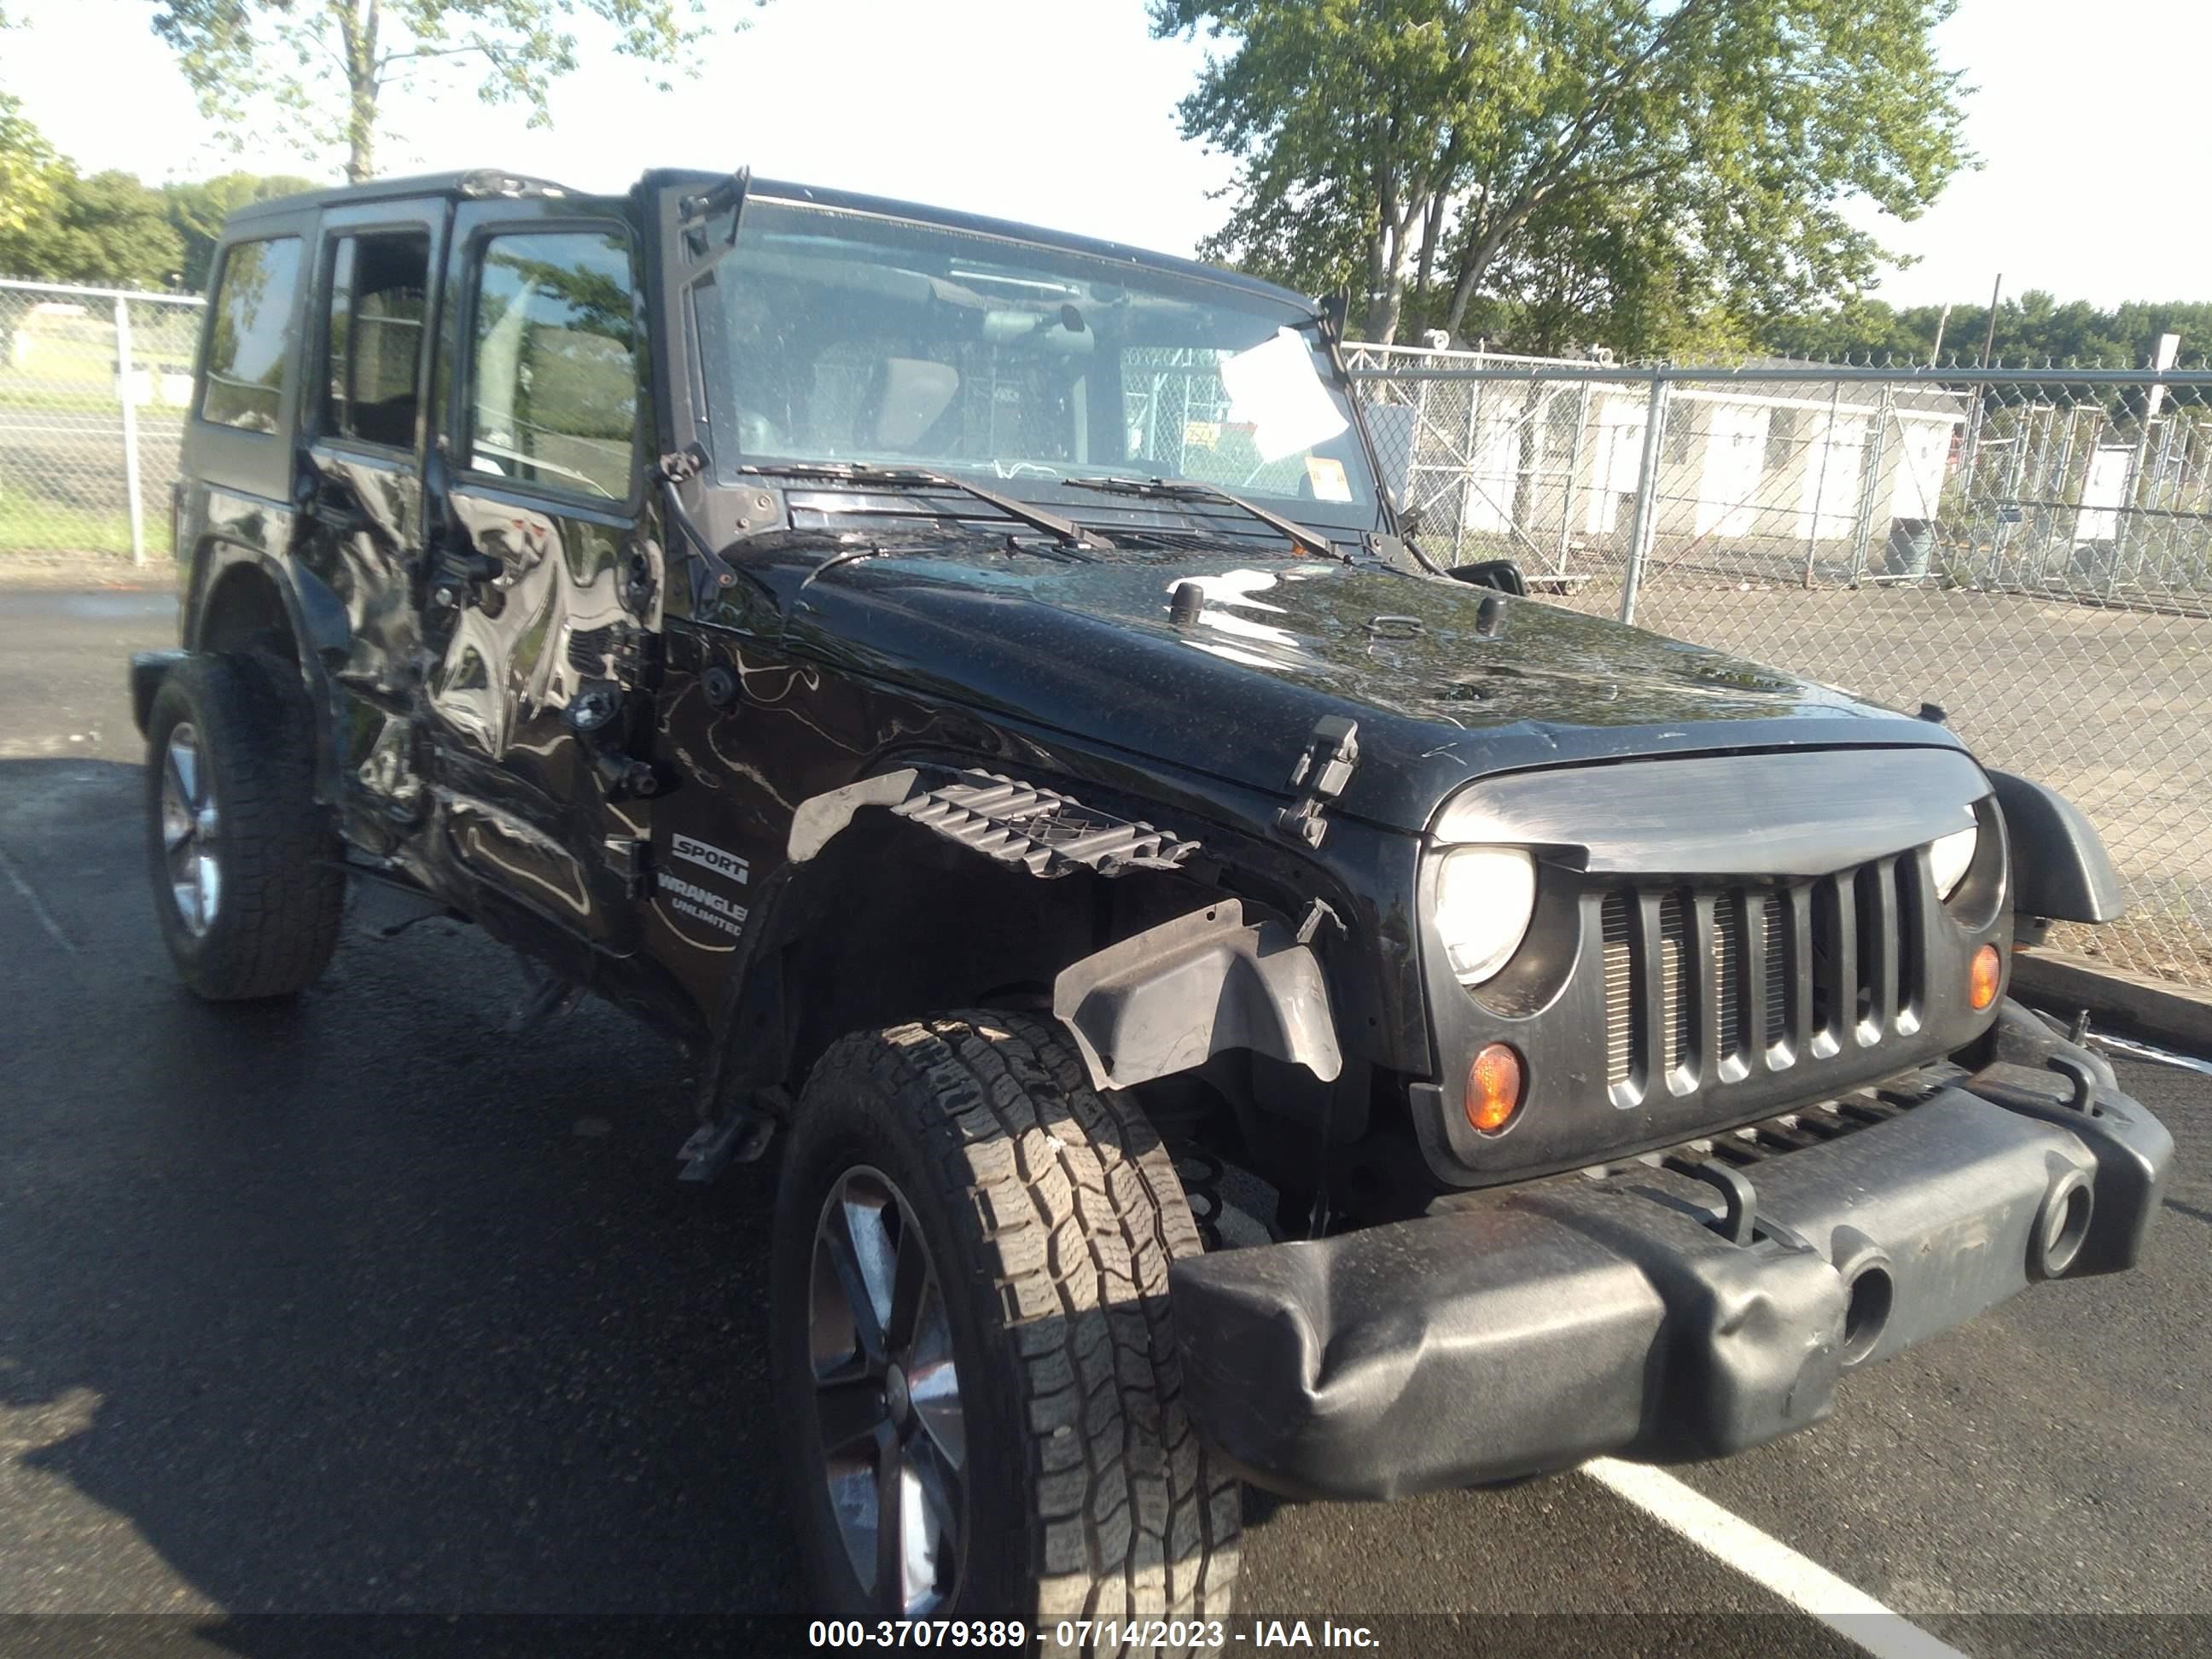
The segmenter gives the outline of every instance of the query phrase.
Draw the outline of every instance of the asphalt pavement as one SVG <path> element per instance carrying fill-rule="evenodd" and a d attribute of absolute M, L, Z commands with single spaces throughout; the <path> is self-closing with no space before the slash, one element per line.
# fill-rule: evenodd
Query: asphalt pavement
<path fill-rule="evenodd" d="M 0 1613 L 170 1613 L 217 1616 L 269 1613 L 680 1613 L 804 1611 L 781 1504 L 763 1379 L 768 1170 L 743 1169 L 704 1191 L 673 1180 L 687 1111 L 677 1058 L 620 1014 L 591 1005 L 518 1041 L 501 1030 L 523 986 L 509 959 L 466 927 L 434 921 L 379 939 L 359 915 L 326 979 L 288 1008 L 210 1008 L 177 987 L 155 931 L 143 850 L 141 780 L 122 667 L 130 648 L 170 642 L 173 610 L 165 594 L 0 594 Z M 2123 1061 L 2121 1077 L 2174 1131 L 2181 1161 L 2147 1265 L 2130 1277 L 2051 1285 L 1845 1384 L 1832 1422 L 1729 1462 L 1673 1470 L 1690 1487 L 1938 1638 L 1971 1653 L 2189 1650 L 2211 1632 L 2212 1587 L 2212 1077 Z M 1241 1606 L 1281 1615 L 1447 1614 L 1400 1645 L 1457 1651 L 1511 1613 L 1528 1641 L 1560 1645 L 1558 1614 L 1589 1614 L 1634 1651 L 1718 1651 L 1711 1614 L 1746 1614 L 1741 1651 L 1849 1651 L 1761 1585 L 1727 1549 L 1690 1541 L 1582 1474 L 1380 1507 L 1250 1504 Z"/>

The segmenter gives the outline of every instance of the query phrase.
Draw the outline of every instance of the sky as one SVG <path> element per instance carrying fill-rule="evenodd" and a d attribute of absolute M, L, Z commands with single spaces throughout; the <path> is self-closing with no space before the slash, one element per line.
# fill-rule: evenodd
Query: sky
<path fill-rule="evenodd" d="M 410 100 L 393 94 L 380 168 L 388 172 L 499 166 L 589 188 L 618 189 L 649 165 L 752 166 L 757 173 L 940 204 L 1185 253 L 1221 220 L 1231 164 L 1179 136 L 1174 107 L 1204 63 L 1206 42 L 1150 39 L 1143 0 L 774 0 L 745 32 L 702 48 L 702 75 L 657 91 L 651 71 L 585 41 L 585 67 L 556 86 L 552 129 L 530 131 L 518 106 L 486 106 L 465 92 Z M 2008 295 L 2033 287 L 2106 307 L 2124 300 L 2212 299 L 2212 221 L 2194 208 L 2204 146 L 2202 114 L 2161 69 L 2212 58 L 2212 7 L 2195 0 L 1963 0 L 1938 35 L 1944 60 L 1980 89 L 1968 101 L 1967 139 L 1984 166 L 1954 179 L 1934 207 L 1911 224 L 1863 211 L 1859 221 L 1918 263 L 1887 276 L 1877 295 L 1894 303 L 1983 303 L 1998 274 Z M 242 167 L 335 177 L 338 157 L 313 160 L 267 135 L 247 134 L 242 154 L 214 145 L 168 51 L 150 34 L 149 0 L 10 0 L 31 27 L 0 35 L 0 84 L 83 171 L 119 167 L 156 180 Z"/>

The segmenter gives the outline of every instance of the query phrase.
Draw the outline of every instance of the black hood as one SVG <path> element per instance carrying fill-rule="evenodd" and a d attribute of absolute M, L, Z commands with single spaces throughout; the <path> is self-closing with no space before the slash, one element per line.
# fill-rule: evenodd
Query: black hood
<path fill-rule="evenodd" d="M 1334 714 L 1358 720 L 1361 761 L 1338 809 L 1401 830 L 1424 830 L 1444 795 L 1471 778 L 1523 769 L 1700 750 L 1888 744 L 1958 748 L 1947 731 L 1808 680 L 1535 599 L 1495 595 L 1488 631 L 1479 622 L 1487 590 L 1382 568 L 1237 554 L 1110 555 L 1083 562 L 964 550 L 842 562 L 799 587 L 821 556 L 768 557 L 753 565 L 792 608 L 786 642 L 795 650 L 972 707 L 1257 788 L 1282 793 L 1317 719 Z M 1195 622 L 1170 621 L 1171 588 L 1194 579 L 1207 593 Z"/>

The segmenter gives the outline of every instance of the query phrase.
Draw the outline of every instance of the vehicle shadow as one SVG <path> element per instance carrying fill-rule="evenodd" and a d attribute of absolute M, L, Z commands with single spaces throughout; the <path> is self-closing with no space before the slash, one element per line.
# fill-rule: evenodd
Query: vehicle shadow
<path fill-rule="evenodd" d="M 768 1255 L 774 1157 L 697 1189 L 674 1179 L 690 1106 L 680 1058 L 656 1038 L 599 1004 L 514 1035 L 504 1024 L 526 988 L 513 961 L 473 930 L 439 918 L 379 936 L 407 908 L 360 894 L 325 980 L 289 1004 L 206 1006 L 179 988 L 158 939 L 143 838 L 139 768 L 96 761 L 0 762 L 0 849 L 29 891 L 0 891 L 0 1002 L 10 1033 L 0 1129 L 0 1424 L 18 1423 L 16 1462 L 64 1515 L 51 1562 L 15 1553 L 33 1517 L 11 1511 L 0 1480 L 0 1612 L 202 1610 L 199 1637 L 250 1656 L 343 1650 L 347 1629 L 323 1614 L 688 1615 L 806 1612 L 787 1520 L 766 1374 Z M 471 1621 L 473 1643 L 540 1645 L 550 1630 Z M 457 1632 L 428 1625 L 409 1638 L 450 1648 Z M 379 1620 L 380 1645 L 415 1626 Z M 657 1647 L 692 1639 L 653 1625 Z M 1251 1493 L 1248 1522 L 1274 1507 Z"/>
<path fill-rule="evenodd" d="M 136 767 L 86 761 L 0 762 L 0 850 L 21 885 L 0 881 L 0 1422 L 21 1424 L 0 1492 L 27 1492 L 39 1509 L 0 1517 L 0 1609 L 42 1612 L 219 1608 L 232 1613 L 800 1611 L 764 1389 L 768 1170 L 741 1167 L 707 1190 L 673 1179 L 689 1108 L 677 1055 L 618 1014 L 594 1006 L 518 1036 L 501 1029 L 522 984 L 509 959 L 471 930 L 433 921 L 385 941 L 352 925 L 325 981 L 289 1005 L 209 1007 L 176 988 L 149 911 Z"/>

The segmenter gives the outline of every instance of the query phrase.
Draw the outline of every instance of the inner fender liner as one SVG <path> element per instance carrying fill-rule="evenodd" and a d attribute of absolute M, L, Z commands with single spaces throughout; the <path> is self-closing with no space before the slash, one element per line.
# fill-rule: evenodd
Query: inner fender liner
<path fill-rule="evenodd" d="M 2121 885 L 2100 834 L 2076 806 L 2046 787 L 2012 774 L 1992 770 L 1987 773 L 2004 817 L 2011 858 L 2014 912 L 2051 919 L 2103 924 L 2120 918 L 2126 903 Z"/>
<path fill-rule="evenodd" d="M 1215 1054 L 1243 1048 L 1305 1067 L 1325 1083 L 1337 1079 L 1342 1063 L 1319 962 L 1279 921 L 1246 924 L 1239 900 L 1224 899 L 1115 944 L 1066 968 L 1054 981 L 1053 1012 L 1073 1036 L 1097 1088 L 1125 1088 L 1196 1067 Z"/>

